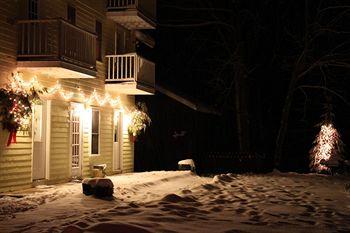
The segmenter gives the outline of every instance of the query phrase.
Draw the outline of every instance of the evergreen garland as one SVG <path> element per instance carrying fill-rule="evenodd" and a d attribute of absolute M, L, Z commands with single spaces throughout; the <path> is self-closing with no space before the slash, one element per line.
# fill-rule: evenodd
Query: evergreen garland
<path fill-rule="evenodd" d="M 145 103 L 137 103 L 136 108 L 135 110 L 131 112 L 131 119 L 130 123 L 128 127 L 128 132 L 131 137 L 132 141 L 135 141 L 138 136 L 143 132 L 146 130 L 147 126 L 150 126 L 151 122 L 151 120 L 149 116 L 148 115 L 147 107 L 146 107 Z"/>
<path fill-rule="evenodd" d="M 34 86 L 29 87 L 27 90 L 18 79 L 13 74 L 13 80 L 9 84 L 2 88 L 0 88 L 0 121 L 2 125 L 2 128 L 10 132 L 7 144 L 8 147 L 12 143 L 16 143 L 16 134 L 19 129 L 25 129 L 29 124 L 28 119 L 30 118 L 32 111 L 31 105 L 39 100 L 40 100 L 39 95 L 46 91 L 45 89 L 41 90 L 37 90 Z"/>

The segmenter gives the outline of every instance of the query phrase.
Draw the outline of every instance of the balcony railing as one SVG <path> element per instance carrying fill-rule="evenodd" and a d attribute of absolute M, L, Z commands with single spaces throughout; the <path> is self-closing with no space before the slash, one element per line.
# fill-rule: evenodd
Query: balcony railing
<path fill-rule="evenodd" d="M 108 74 L 106 81 L 107 83 L 130 82 L 136 82 L 150 86 L 154 86 L 155 74 L 155 64 L 152 62 L 140 56 L 135 53 L 129 53 L 131 54 L 119 55 L 111 55 L 107 56 L 108 60 Z"/>
<path fill-rule="evenodd" d="M 108 0 L 107 9 L 109 11 L 114 11 L 131 9 L 135 9 L 139 11 L 145 15 L 146 16 L 153 20 L 155 20 L 156 16 L 156 0 Z"/>
<path fill-rule="evenodd" d="M 18 52 L 17 56 L 19 61 L 52 61 L 59 60 L 83 67 L 94 71 L 96 67 L 96 35 L 69 23 L 62 19 L 44 19 L 42 20 L 24 20 L 18 21 Z"/>
<path fill-rule="evenodd" d="M 135 7 L 137 2 L 137 0 L 108 0 L 108 5 L 106 6 L 110 9 L 111 8 L 128 8 Z"/>

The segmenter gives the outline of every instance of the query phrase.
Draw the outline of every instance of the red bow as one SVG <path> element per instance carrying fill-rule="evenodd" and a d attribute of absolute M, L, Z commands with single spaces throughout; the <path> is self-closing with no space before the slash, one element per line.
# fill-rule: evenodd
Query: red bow
<path fill-rule="evenodd" d="M 8 136 L 7 146 L 10 146 L 12 142 L 13 143 L 17 143 L 16 138 L 17 131 L 10 131 L 9 138 Z"/>

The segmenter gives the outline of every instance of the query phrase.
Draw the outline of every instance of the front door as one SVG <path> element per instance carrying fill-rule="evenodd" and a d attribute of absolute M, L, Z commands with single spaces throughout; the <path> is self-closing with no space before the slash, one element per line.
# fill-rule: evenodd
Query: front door
<path fill-rule="evenodd" d="M 72 177 L 77 177 L 81 176 L 82 164 L 81 157 L 81 153 L 82 147 L 81 149 L 82 141 L 82 117 L 81 117 L 83 110 L 83 104 L 73 103 L 71 105 L 70 121 L 71 123 L 71 171 Z"/>
<path fill-rule="evenodd" d="M 122 113 L 119 111 L 115 110 L 114 113 L 114 121 L 113 140 L 113 160 L 114 162 L 113 167 L 114 171 L 120 171 L 121 169 L 121 155 L 122 135 Z"/>
<path fill-rule="evenodd" d="M 32 133 L 33 141 L 33 180 L 45 179 L 46 171 L 46 150 L 45 146 L 46 132 L 46 105 L 45 103 L 42 105 L 33 105 L 33 121 L 32 123 L 33 127 Z"/>

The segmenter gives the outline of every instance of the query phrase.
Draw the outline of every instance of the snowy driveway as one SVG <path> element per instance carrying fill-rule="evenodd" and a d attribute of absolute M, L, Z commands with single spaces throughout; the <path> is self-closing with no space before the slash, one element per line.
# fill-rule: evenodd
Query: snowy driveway
<path fill-rule="evenodd" d="M 188 172 L 167 172 L 163 171 L 120 175 L 111 177 L 115 187 L 115 199 L 111 201 L 106 201 L 84 196 L 81 192 L 81 184 L 73 183 L 55 186 L 47 186 L 39 187 L 36 194 L 29 194 L 21 198 L 0 198 L 0 232 L 126 232 L 222 232 L 233 233 L 256 232 L 350 232 L 350 194 L 344 190 L 346 182 L 345 178 L 310 175 L 284 174 L 276 173 L 264 175 L 222 175 L 211 178 L 205 178 L 194 175 Z"/>

